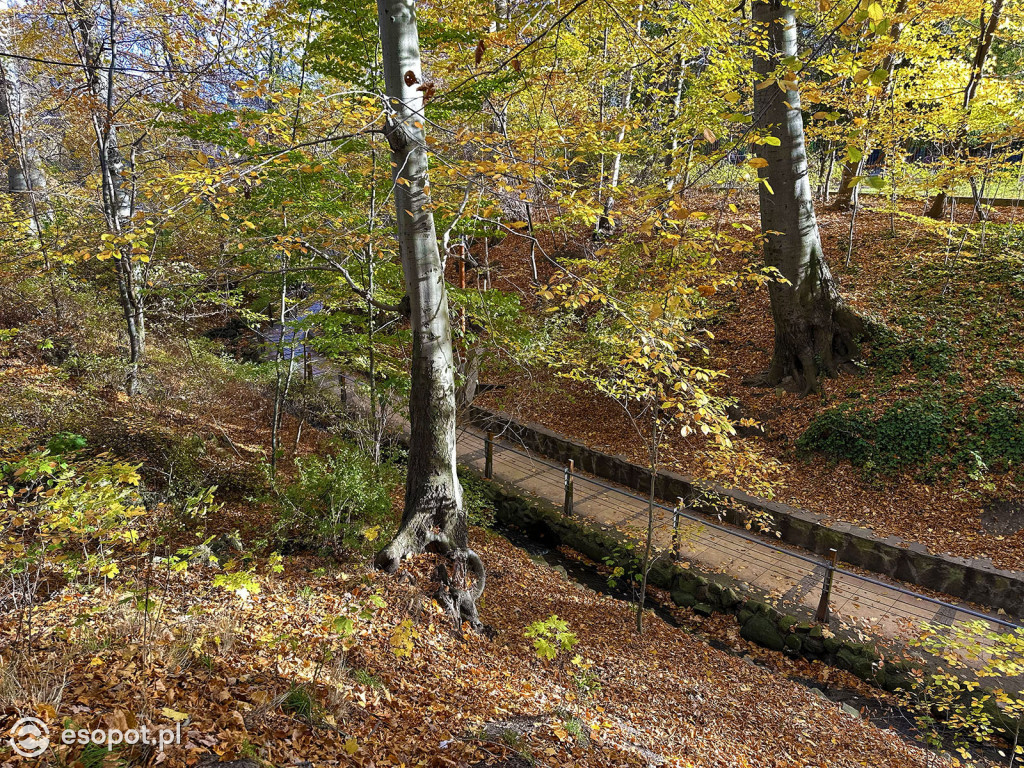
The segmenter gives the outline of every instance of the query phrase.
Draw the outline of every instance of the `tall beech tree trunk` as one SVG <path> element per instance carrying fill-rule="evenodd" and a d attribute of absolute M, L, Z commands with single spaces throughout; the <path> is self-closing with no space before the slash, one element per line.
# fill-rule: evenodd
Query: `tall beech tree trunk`
<path fill-rule="evenodd" d="M 399 532 L 376 558 L 377 567 L 394 572 L 404 557 L 429 549 L 447 555 L 455 566 L 447 584 L 442 580 L 443 599 L 458 617 L 477 623 L 474 603 L 483 589 L 483 564 L 469 548 L 467 519 L 456 469 L 456 393 L 450 321 L 443 265 L 439 252 L 429 190 L 423 93 L 419 88 L 423 83 L 414 0 L 377 0 L 385 88 L 390 114 L 384 132 L 391 148 L 398 236 L 413 337 L 409 412 L 411 429 L 404 512 Z M 476 587 L 471 591 L 464 589 L 467 568 L 477 575 Z"/>
<path fill-rule="evenodd" d="M 790 283 L 771 282 L 769 287 L 775 332 L 774 352 L 770 370 L 753 383 L 776 385 L 790 379 L 804 393 L 818 390 L 818 373 L 836 374 L 840 365 L 857 354 L 855 338 L 863 328 L 860 320 L 842 301 L 823 255 L 809 180 L 799 93 L 795 90 L 782 91 L 775 84 L 754 90 L 754 111 L 761 134 L 777 137 L 779 145 L 760 144 L 756 151 L 768 164 L 759 170 L 759 176 L 771 186 L 760 184 L 760 211 L 766 264 L 777 269 Z M 794 9 L 780 0 L 759 0 L 751 7 L 754 28 L 768 36 L 767 55 L 755 54 L 754 69 L 758 85 L 774 75 L 779 59 L 797 56 L 797 29 Z"/>
<path fill-rule="evenodd" d="M 983 79 L 985 66 L 1001 17 L 1004 0 L 994 0 L 988 20 L 986 21 L 983 7 L 979 24 L 979 36 L 962 102 L 963 116 L 951 149 L 953 163 L 958 162 L 967 155 L 966 141 L 969 128 L 969 119 L 974 98 Z M 936 220 L 943 218 L 949 197 L 948 190 L 943 189 L 937 193 L 925 215 Z M 975 193 L 974 198 L 975 211 L 984 219 L 980 200 L 976 191 L 976 181 L 972 178 L 972 189 Z"/>

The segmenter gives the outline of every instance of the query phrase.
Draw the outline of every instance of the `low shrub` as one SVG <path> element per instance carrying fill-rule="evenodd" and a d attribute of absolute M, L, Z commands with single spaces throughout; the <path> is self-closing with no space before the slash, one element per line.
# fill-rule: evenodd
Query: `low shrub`
<path fill-rule="evenodd" d="M 976 407 L 967 418 L 965 428 L 967 435 L 963 445 L 967 451 L 974 451 L 991 469 L 1007 471 L 1013 466 L 1024 465 L 1024 405 L 1019 394 L 1012 388 L 998 384 L 989 386 L 976 401 Z"/>
<path fill-rule="evenodd" d="M 495 520 L 495 511 L 494 504 L 487 495 L 485 481 L 466 473 L 460 473 L 459 479 L 463 490 L 463 505 L 466 512 L 469 524 L 484 527 L 493 527 Z"/>
<path fill-rule="evenodd" d="M 872 348 L 871 361 L 872 365 L 890 375 L 897 375 L 907 368 L 912 371 L 930 374 L 937 377 L 949 371 L 956 350 L 950 343 L 940 340 L 925 342 L 917 340 L 902 341 L 890 331 L 882 331 L 877 334 Z"/>
<path fill-rule="evenodd" d="M 349 444 L 338 444 L 334 452 L 327 455 L 296 460 L 297 475 L 291 483 L 275 492 L 279 513 L 276 534 L 285 541 L 316 549 L 325 549 L 337 555 L 370 548 L 392 523 L 392 505 L 391 492 L 398 482 L 398 473 L 392 465 L 376 465 L 366 453 Z"/>
<path fill-rule="evenodd" d="M 1024 463 L 1024 405 L 1019 394 L 1012 388 L 1002 385 L 991 385 L 979 395 L 965 412 L 952 398 L 931 394 L 897 401 L 877 415 L 869 408 L 845 404 L 829 409 L 816 417 L 797 441 L 798 451 L 819 452 L 835 460 L 847 460 L 857 466 L 885 474 L 909 467 L 930 464 L 937 467 L 961 466 L 974 473 L 979 466 L 994 470 L 1007 471 Z"/>

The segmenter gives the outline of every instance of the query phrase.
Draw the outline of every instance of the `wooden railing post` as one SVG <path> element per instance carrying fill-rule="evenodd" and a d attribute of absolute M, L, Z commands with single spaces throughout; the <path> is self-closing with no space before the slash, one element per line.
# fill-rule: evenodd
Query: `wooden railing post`
<path fill-rule="evenodd" d="M 573 483 L 574 461 L 570 459 L 564 471 L 564 493 L 563 514 L 570 517 L 573 513 Z"/>
<path fill-rule="evenodd" d="M 678 561 L 680 557 L 680 535 L 679 531 L 680 511 L 683 505 L 683 498 L 678 498 L 677 504 L 673 510 L 673 523 L 672 546 L 672 557 L 674 562 Z"/>
<path fill-rule="evenodd" d="M 485 479 L 489 480 L 493 479 L 493 432 L 487 430 L 485 437 L 485 469 L 484 471 Z"/>
<path fill-rule="evenodd" d="M 826 564 L 826 570 L 824 576 L 821 596 L 816 613 L 815 618 L 818 623 L 828 623 L 830 616 L 830 601 L 834 578 L 834 574 L 837 563 L 837 550 L 833 548 L 829 550 L 829 560 Z"/>

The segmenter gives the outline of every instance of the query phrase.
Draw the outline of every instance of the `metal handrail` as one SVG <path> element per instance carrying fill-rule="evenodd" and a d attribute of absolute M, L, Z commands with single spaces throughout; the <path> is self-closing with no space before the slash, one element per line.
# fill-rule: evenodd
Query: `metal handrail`
<path fill-rule="evenodd" d="M 769 550 L 809 563 L 816 567 L 829 568 L 829 564 L 825 561 L 763 540 L 755 534 L 726 526 L 688 512 L 680 508 L 671 507 L 656 501 L 654 507 L 734 537 L 739 538 Z M 1022 625 L 963 606 L 952 603 L 837 566 L 833 572 L 858 580 L 964 614 L 1013 630 L 1024 629 Z M 501 441 L 496 436 L 492 441 L 495 450 L 505 450 L 561 472 L 565 472 L 565 466 L 514 447 Z M 573 477 L 596 486 L 648 504 L 650 500 L 631 491 L 575 471 Z M 463 426 L 461 431 L 479 437 L 476 433 Z"/>

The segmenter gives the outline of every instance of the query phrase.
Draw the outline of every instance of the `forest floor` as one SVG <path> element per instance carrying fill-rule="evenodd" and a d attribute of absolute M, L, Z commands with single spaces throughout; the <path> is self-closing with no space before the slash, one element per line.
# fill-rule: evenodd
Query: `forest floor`
<path fill-rule="evenodd" d="M 864 690 L 850 675 L 750 646 L 727 618 L 681 617 L 695 635 L 650 614 L 643 637 L 635 635 L 630 604 L 576 585 L 491 531 L 474 527 L 471 544 L 485 558 L 490 574 L 480 616 L 496 632 L 492 638 L 459 635 L 431 599 L 431 555 L 416 559 L 400 579 L 370 570 L 366 552 L 352 552 L 338 560 L 295 551 L 276 573 L 268 558 L 274 510 L 259 487 L 271 409 L 264 386 L 241 379 L 193 344 L 152 347 L 146 396 L 127 400 L 95 372 L 55 367 L 29 354 L 4 358 L 2 383 L 10 408 L 4 415 L 5 452 L 28 432 L 40 439 L 57 427 L 81 429 L 93 446 L 142 463 L 152 489 L 162 477 L 184 470 L 190 454 L 201 482 L 216 484 L 223 509 L 154 543 L 158 552 L 237 528 L 242 542 L 217 568 L 195 563 L 182 573 L 149 564 L 149 557 L 126 557 L 116 578 L 50 584 L 32 612 L 28 641 L 24 614 L 0 627 L 0 704 L 8 722 L 30 711 L 49 723 L 54 739 L 61 728 L 181 727 L 182 744 L 160 752 L 138 748 L 52 747 L 44 759 L 54 766 L 193 765 L 235 760 L 231 768 L 292 765 L 431 766 L 780 766 L 934 766 L 945 761 L 902 736 L 852 715 L 786 676 Z M 538 657 L 526 628 L 553 615 L 565 621 L 578 642 L 551 662 Z M 283 480 L 293 472 L 293 459 L 324 451 L 324 435 L 289 416 L 284 423 Z M 258 587 L 241 594 L 216 582 L 223 574 L 250 572 Z M 6 738 L 0 746 L 0 766 L 39 764 L 11 753 Z M 717 635 L 733 652 L 711 648 L 706 635 Z M 394 517 L 402 511 L 396 487 Z"/>
<path fill-rule="evenodd" d="M 766 427 L 766 436 L 735 439 L 736 448 L 724 456 L 700 437 L 670 436 L 663 452 L 663 463 L 677 471 L 787 503 L 953 555 L 989 559 L 999 567 L 1024 570 L 1024 475 L 1020 465 L 988 466 L 976 455 L 913 423 L 899 439 L 904 453 L 887 466 L 801 449 L 797 440 L 824 414 L 849 414 L 855 430 L 876 420 L 923 409 L 923 419 L 943 419 L 951 435 L 963 434 L 965 421 L 981 411 L 984 394 L 1003 386 L 1019 404 L 1024 371 L 1024 262 L 1013 245 L 1024 210 L 999 209 L 986 229 L 988 248 L 980 258 L 977 246 L 946 238 L 946 230 L 912 216 L 920 211 L 908 205 L 890 233 L 890 214 L 866 207 L 859 212 L 850 267 L 843 267 L 849 240 L 849 214 L 818 207 L 824 250 L 845 298 L 860 313 L 884 324 L 891 338 L 868 345 L 864 370 L 825 381 L 823 394 L 803 398 L 783 390 L 743 386 L 742 379 L 767 369 L 774 341 L 767 289 L 718 293 L 710 299 L 715 310 L 710 365 L 727 373 L 721 391 L 738 402 L 743 416 L 756 419 Z M 560 378 L 542 367 L 514 364 L 502 357 L 486 362 L 481 381 L 506 386 L 482 394 L 478 403 L 548 427 L 601 450 L 645 463 L 646 448 L 617 404 L 581 384 Z M 490 251 L 495 287 L 519 292 L 526 307 L 536 307 L 525 266 L 528 245 L 511 236 Z M 759 229 L 756 198 L 736 196 L 730 221 Z M 695 209 L 721 210 L 723 199 L 707 197 L 693 201 Z M 973 212 L 963 205 L 957 223 L 967 225 Z M 917 445 L 915 429 L 922 429 L 930 443 Z M 548 243 L 549 250 L 565 252 L 565 244 Z M 553 270 L 542 262 L 542 282 Z M 1012 431 L 1003 444 L 1018 442 Z"/>
<path fill-rule="evenodd" d="M 8 646 L 5 658 L 5 706 L 22 690 L 29 690 L 52 727 L 95 728 L 139 721 L 166 728 L 182 721 L 182 748 L 171 747 L 155 762 L 176 765 L 254 757 L 273 765 L 451 766 L 618 766 L 655 764 L 713 766 L 926 766 L 942 761 L 890 730 L 879 729 L 766 668 L 712 647 L 651 615 L 642 638 L 631 630 L 635 618 L 628 605 L 566 581 L 496 535 L 474 530 L 471 543 L 488 564 L 491 575 L 481 617 L 497 631 L 495 638 L 458 637 L 427 594 L 430 563 L 426 557 L 410 566 L 422 587 L 366 570 L 365 565 L 342 565 L 301 557 L 289 558 L 285 572 L 261 577 L 261 591 L 245 600 L 209 587 L 210 574 L 201 569 L 161 577 L 152 594 L 161 611 L 150 623 L 117 588 L 84 592 L 69 588 L 37 608 L 33 647 Z M 565 620 L 580 642 L 553 663 L 540 660 L 524 633 L 529 625 L 553 615 Z M 139 749 L 121 749 L 113 755 L 120 766 L 147 760 Z M 335 631 L 337 617 L 356 616 L 354 632 L 343 637 Z M 78 750 L 62 748 L 65 757 L 88 764 Z M 3 765 L 30 764 L 7 753 Z M 578 654 L 582 667 L 566 662 Z"/>

